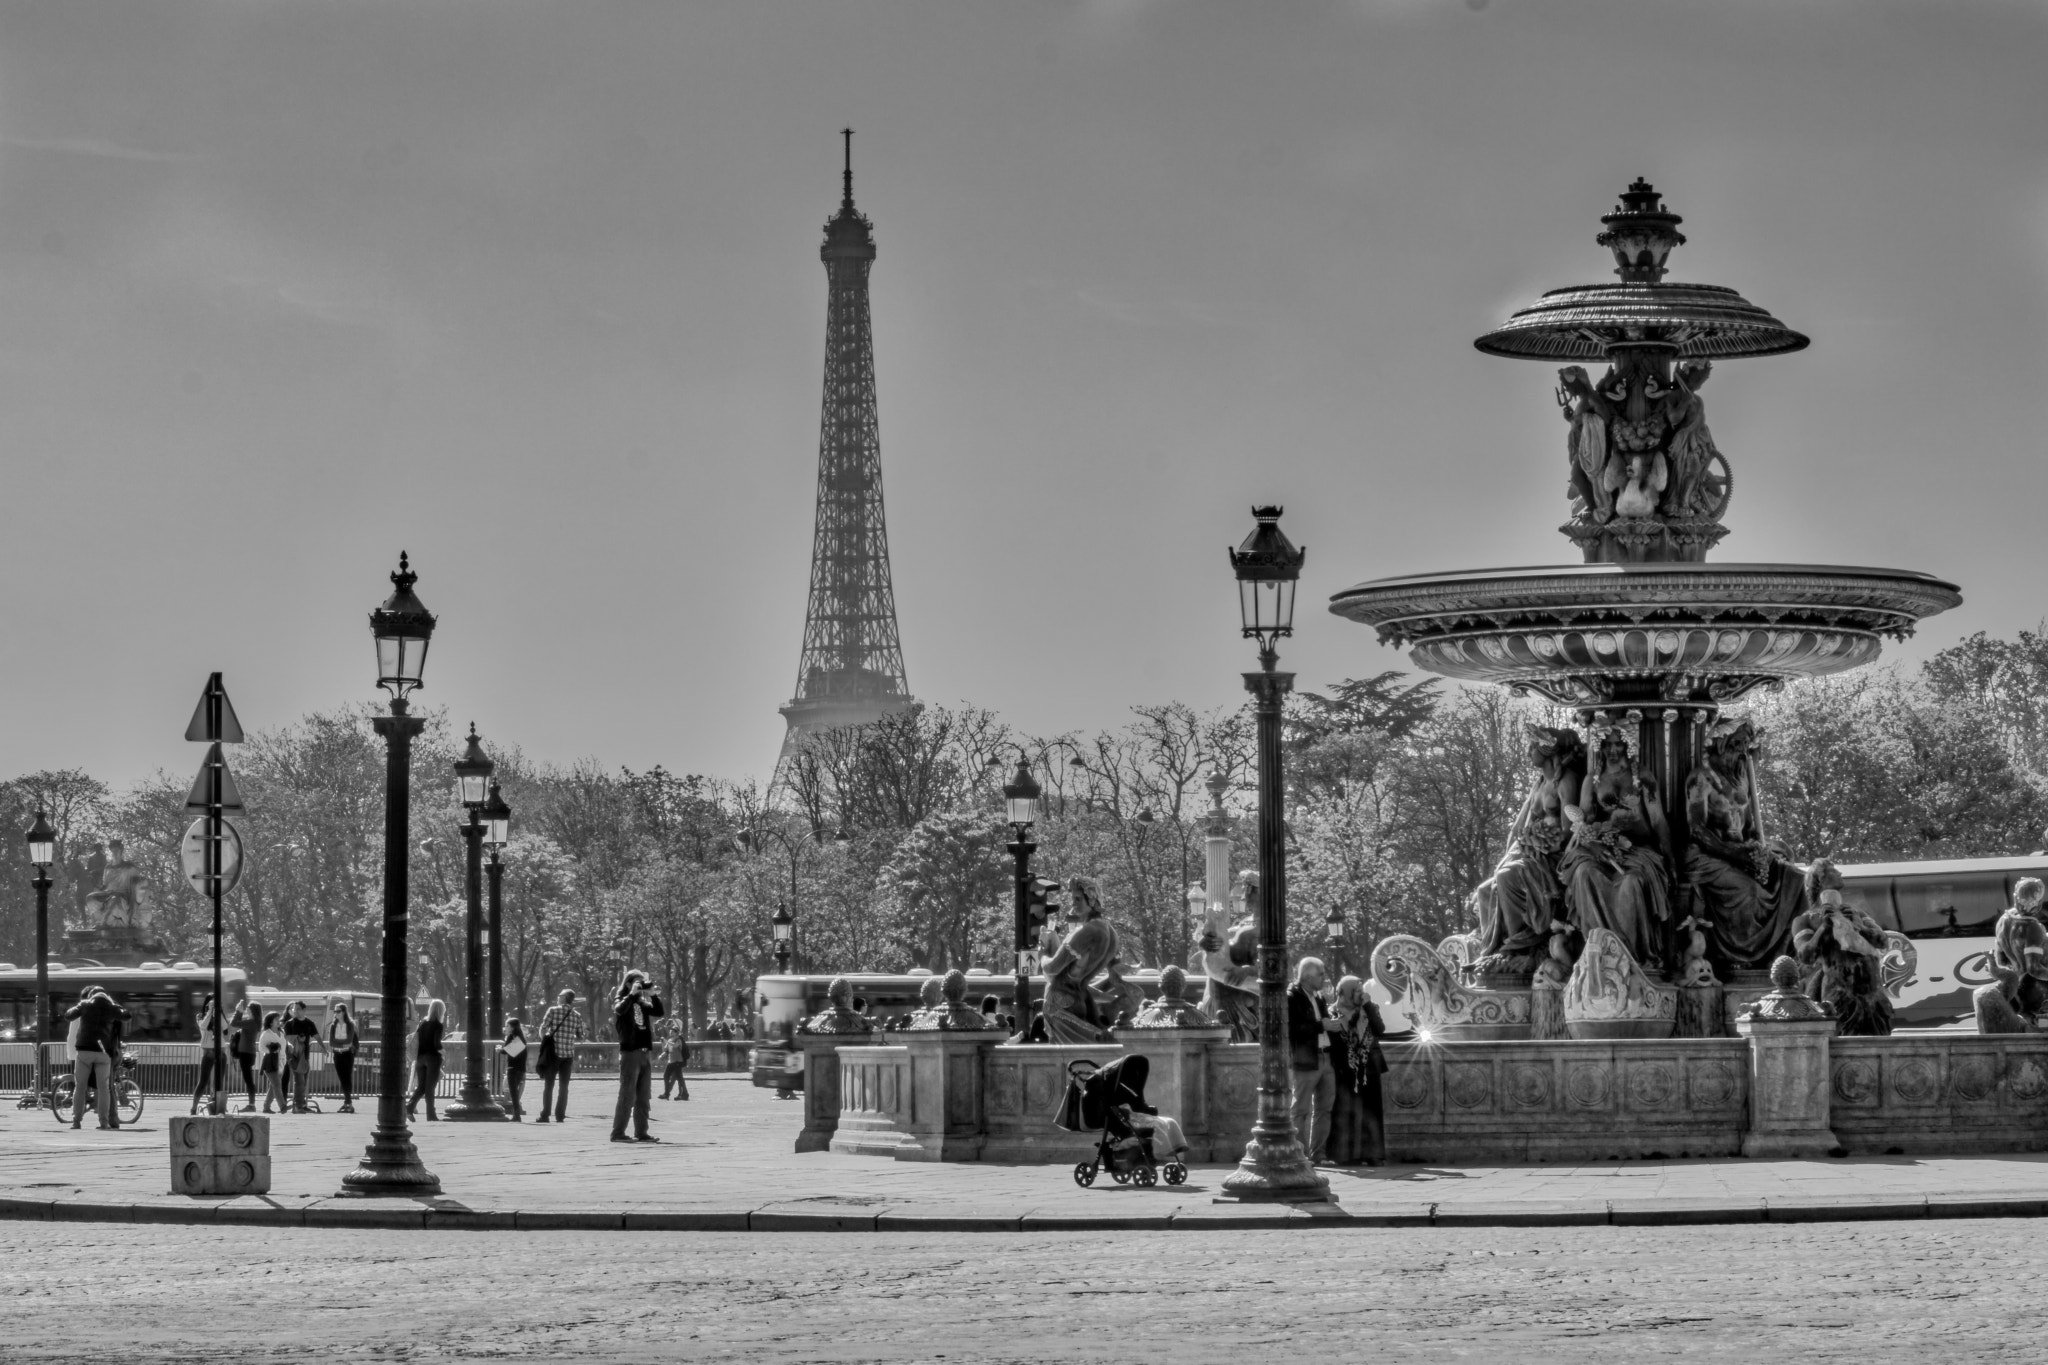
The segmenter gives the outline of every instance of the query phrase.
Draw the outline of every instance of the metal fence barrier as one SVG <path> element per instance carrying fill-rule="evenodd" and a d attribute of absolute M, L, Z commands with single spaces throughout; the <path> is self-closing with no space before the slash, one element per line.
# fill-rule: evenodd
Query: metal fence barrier
<path fill-rule="evenodd" d="M 130 1042 L 124 1048 L 138 1060 L 132 1074 L 146 1095 L 191 1095 L 198 1083 L 203 1044 Z M 746 1072 L 751 1041 L 692 1042 L 689 1072 Z M 0 1091 L 16 1098 L 34 1083 L 34 1052 L 32 1043 L 0 1043 Z M 618 1046 L 612 1043 L 578 1043 L 575 1050 L 575 1075 L 617 1073 Z M 366 1040 L 358 1045 L 353 1088 L 358 1098 L 378 1094 L 381 1044 Z M 444 1043 L 444 1070 L 435 1092 L 437 1099 L 458 1099 L 465 1074 L 465 1046 L 459 1042 Z M 342 1092 L 328 1053 L 316 1048 L 306 1082 L 309 1097 L 338 1100 Z M 71 1074 L 72 1062 L 68 1044 L 46 1043 L 46 1060 L 52 1076 Z M 495 1039 L 485 1045 L 491 1062 L 493 1094 L 504 1094 L 504 1059 L 496 1053 Z M 224 1085 L 229 1094 L 245 1094 L 240 1073 L 230 1054 Z M 529 1054 L 529 1084 L 538 1084 L 530 1063 L 537 1055 L 537 1044 Z M 259 1103 L 263 1085 L 262 1074 L 257 1072 Z"/>

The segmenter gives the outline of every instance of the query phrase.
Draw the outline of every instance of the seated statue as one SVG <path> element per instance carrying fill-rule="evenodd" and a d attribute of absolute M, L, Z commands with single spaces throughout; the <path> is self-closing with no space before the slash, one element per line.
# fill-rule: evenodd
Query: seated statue
<path fill-rule="evenodd" d="M 1537 777 L 1510 831 L 1507 849 L 1493 876 L 1473 891 L 1468 906 L 1478 925 L 1472 947 L 1472 969 L 1479 973 L 1528 973 L 1544 958 L 1553 920 L 1561 917 L 1562 897 L 1557 864 L 1567 836 L 1566 811 L 1579 801 L 1586 757 L 1579 736 L 1571 730 L 1531 726 L 1528 757 Z"/>
<path fill-rule="evenodd" d="M 910 1026 L 912 1031 L 983 1031 L 994 1027 L 982 1012 L 966 1003 L 967 978 L 960 969 L 951 969 L 931 984 L 938 984 L 940 1000 L 937 1006 L 923 1012 Z"/>
<path fill-rule="evenodd" d="M 1598 927 L 1612 932 L 1635 961 L 1653 972 L 1666 965 L 1672 917 L 1671 877 L 1667 857 L 1669 834 L 1654 778 L 1639 771 L 1629 735 L 1619 726 L 1602 732 L 1593 763 L 1567 816 L 1573 825 L 1570 840 L 1559 862 L 1570 924 L 1584 937 Z"/>
<path fill-rule="evenodd" d="M 1231 1028 L 1231 1042 L 1258 1042 L 1260 994 L 1257 960 L 1258 932 L 1257 923 L 1258 873 L 1248 870 L 1239 875 L 1234 899 L 1238 902 L 1238 917 L 1226 929 L 1222 907 L 1212 907 L 1197 943 L 1207 984 L 1202 1006 L 1214 1023 Z"/>
<path fill-rule="evenodd" d="M 1186 972 L 1178 966 L 1168 966 L 1159 973 L 1159 995 L 1138 1012 L 1131 1026 L 1138 1028 L 1205 1028 L 1211 1026 L 1209 1018 L 1184 998 Z"/>
<path fill-rule="evenodd" d="M 866 1034 L 872 1030 L 871 1021 L 854 1009 L 852 983 L 844 977 L 835 977 L 828 986 L 828 1007 L 804 1022 L 803 1031 L 830 1034 Z"/>
<path fill-rule="evenodd" d="M 1747 771 L 1756 732 L 1749 721 L 1720 722 L 1712 729 L 1703 761 L 1697 764 L 1688 785 L 1687 808 L 1691 839 L 1685 861 L 1685 878 L 1698 892 L 1711 933 L 1711 956 L 1718 968 L 1758 971 L 1789 949 L 1792 923 L 1807 908 L 1804 881 L 1796 866 L 1761 842 Z"/>
<path fill-rule="evenodd" d="M 1881 978 L 1880 964 L 1888 946 L 1883 930 L 1870 915 L 1846 905 L 1842 894 L 1843 876 L 1830 859 L 1820 857 L 1808 869 L 1804 881 L 1810 907 L 1792 922 L 1791 946 L 1802 973 L 1801 987 L 1806 995 L 1831 1007 L 1839 1021 L 1838 1033 L 1843 1036 L 1888 1036 L 1892 1030 L 1892 1007 Z"/>
<path fill-rule="evenodd" d="M 2043 923 L 2048 890 L 2039 878 L 2021 878 L 2014 887 L 2013 905 L 2003 912 L 1994 927 L 1994 942 L 1990 965 L 1994 980 L 1973 992 L 1979 1033 L 2024 1033 L 2038 1030 L 2037 1018 L 2048 1008 L 2048 926 Z"/>
<path fill-rule="evenodd" d="M 1101 901 L 1090 879 L 1076 876 L 1070 883 L 1070 903 L 1082 921 L 1045 964 L 1045 990 L 1042 1013 L 1049 1041 L 1058 1044 L 1080 1044 L 1112 1041 L 1107 1025 L 1112 1021 L 1091 987 L 1092 980 L 1115 960 L 1120 942 L 1112 925 L 1102 917 Z"/>

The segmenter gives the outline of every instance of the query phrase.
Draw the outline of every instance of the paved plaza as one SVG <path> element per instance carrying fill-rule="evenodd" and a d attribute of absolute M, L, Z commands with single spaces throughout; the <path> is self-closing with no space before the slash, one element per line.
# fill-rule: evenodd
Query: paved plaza
<path fill-rule="evenodd" d="M 1812 1161 L 1663 1160 L 1462 1168 L 1409 1165 L 1328 1172 L 1342 1212 L 1219 1205 L 1213 1200 L 1227 1165 L 1196 1166 L 1183 1188 L 1075 1187 L 1066 1167 L 913 1163 L 792 1150 L 801 1108 L 732 1076 L 698 1076 L 689 1103 L 654 1103 L 658 1145 L 608 1143 L 611 1088 L 599 1080 L 578 1080 L 567 1125 L 419 1123 L 413 1129 L 422 1157 L 443 1182 L 443 1198 L 430 1202 L 335 1199 L 333 1193 L 358 1156 L 372 1124 L 368 1112 L 272 1118 L 273 1184 L 269 1197 L 204 1201 L 169 1195 L 164 1115 L 183 1107 L 172 1097 L 153 1097 L 141 1126 L 114 1134 L 60 1126 L 45 1111 L 0 1110 L 0 1211 L 14 1218 L 336 1224 L 366 1218 L 459 1226 L 704 1231 L 1022 1231 L 1235 1228 L 1262 1222 L 1362 1221 L 1377 1225 L 1684 1223 L 2048 1214 L 2048 1156 L 1924 1158 L 1886 1157 Z"/>

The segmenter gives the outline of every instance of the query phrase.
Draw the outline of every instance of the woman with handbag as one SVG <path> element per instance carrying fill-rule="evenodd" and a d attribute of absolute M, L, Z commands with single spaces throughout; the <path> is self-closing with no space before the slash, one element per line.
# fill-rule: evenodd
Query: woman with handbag
<path fill-rule="evenodd" d="M 1381 1076 L 1389 1069 L 1378 1039 L 1387 1032 L 1382 1017 L 1358 977 L 1346 975 L 1338 984 L 1333 1016 L 1341 1029 L 1332 1037 L 1331 1060 L 1336 1082 L 1336 1096 L 1327 1151 L 1333 1164 L 1381 1166 L 1386 1158 Z"/>
<path fill-rule="evenodd" d="M 331 1003 L 325 1042 L 342 1092 L 342 1100 L 338 1113 L 353 1113 L 353 1071 L 359 1034 L 358 1029 L 346 1002 L 338 1000 Z"/>

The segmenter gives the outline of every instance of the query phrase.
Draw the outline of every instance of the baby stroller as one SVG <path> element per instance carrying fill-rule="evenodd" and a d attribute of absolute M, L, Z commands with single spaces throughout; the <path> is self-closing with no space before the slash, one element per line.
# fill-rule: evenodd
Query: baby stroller
<path fill-rule="evenodd" d="M 1144 1090 L 1149 1074 L 1149 1060 L 1142 1056 L 1126 1056 L 1100 1068 L 1085 1058 L 1069 1063 L 1069 1085 L 1054 1124 L 1067 1131 L 1099 1131 L 1094 1160 L 1077 1163 L 1072 1172 L 1076 1184 L 1091 1187 L 1100 1171 L 1107 1170 L 1116 1183 L 1151 1187 L 1156 1185 L 1162 1172 L 1154 1150 L 1155 1137 L 1170 1135 L 1175 1144 L 1162 1171 L 1168 1185 L 1181 1185 L 1187 1178 L 1187 1168 L 1179 1158 L 1178 1127 L 1145 1102 Z"/>

